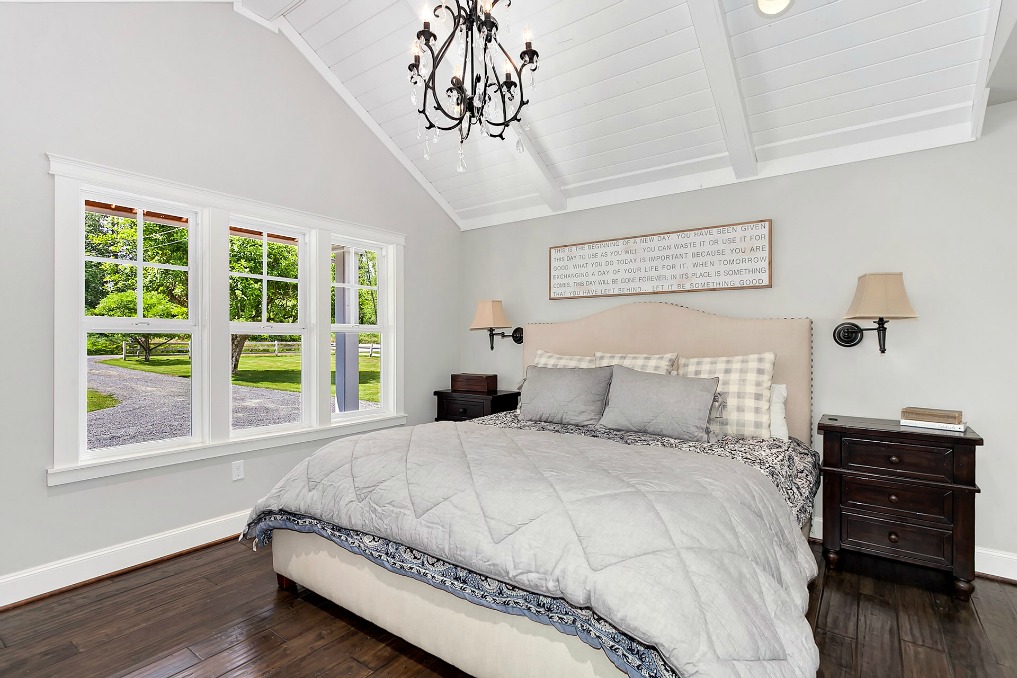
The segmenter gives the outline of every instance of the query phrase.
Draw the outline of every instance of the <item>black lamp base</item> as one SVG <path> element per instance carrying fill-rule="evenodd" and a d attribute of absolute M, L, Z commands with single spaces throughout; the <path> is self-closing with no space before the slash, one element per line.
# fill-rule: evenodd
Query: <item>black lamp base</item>
<path fill-rule="evenodd" d="M 863 330 L 858 324 L 849 322 L 838 324 L 833 332 L 834 341 L 839 345 L 843 347 L 852 347 L 861 343 L 864 337 Z"/>
<path fill-rule="evenodd" d="M 884 318 L 880 318 L 875 321 L 876 327 L 862 329 L 858 324 L 849 322 L 842 323 L 836 326 L 833 332 L 834 341 L 839 345 L 845 347 L 852 347 L 861 343 L 864 337 L 864 332 L 876 330 L 880 353 L 886 353 L 886 328 L 887 322 Z"/>
<path fill-rule="evenodd" d="M 522 344 L 524 340 L 523 332 L 524 332 L 522 327 L 516 327 L 509 335 L 504 332 L 495 332 L 493 328 L 489 328 L 490 349 L 494 351 L 494 340 L 496 336 L 503 338 L 510 338 L 517 344 Z"/>

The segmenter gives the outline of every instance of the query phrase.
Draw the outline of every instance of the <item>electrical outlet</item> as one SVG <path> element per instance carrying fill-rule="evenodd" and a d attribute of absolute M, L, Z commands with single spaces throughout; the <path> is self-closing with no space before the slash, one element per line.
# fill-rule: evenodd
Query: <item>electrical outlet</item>
<path fill-rule="evenodd" d="M 240 480 L 244 478 L 244 464 L 243 460 L 242 460 L 232 462 L 232 480 L 236 481 Z"/>

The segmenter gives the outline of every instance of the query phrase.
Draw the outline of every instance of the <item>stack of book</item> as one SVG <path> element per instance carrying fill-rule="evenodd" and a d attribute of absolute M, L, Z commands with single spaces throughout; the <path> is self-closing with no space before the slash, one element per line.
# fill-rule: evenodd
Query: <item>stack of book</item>
<path fill-rule="evenodd" d="M 906 407 L 901 410 L 900 425 L 907 426 L 958 432 L 964 432 L 967 427 L 967 423 L 963 421 L 963 415 L 961 411 L 913 407 Z"/>

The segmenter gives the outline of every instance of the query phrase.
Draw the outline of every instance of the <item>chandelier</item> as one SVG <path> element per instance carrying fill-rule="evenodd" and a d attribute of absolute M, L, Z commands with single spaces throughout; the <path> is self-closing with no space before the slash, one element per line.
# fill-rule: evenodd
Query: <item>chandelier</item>
<path fill-rule="evenodd" d="M 424 139 L 425 148 L 424 159 L 430 159 L 430 144 L 438 141 L 441 132 L 458 131 L 459 144 L 457 172 L 464 172 L 466 168 L 463 144 L 476 125 L 484 135 L 504 140 L 504 132 L 513 122 L 522 124 L 520 114 L 527 101 L 524 94 L 523 75 L 528 70 L 530 91 L 534 88 L 533 73 L 537 70 L 539 55 L 527 38 L 517 66 L 499 39 L 499 23 L 493 12 L 500 2 L 504 8 L 507 34 L 511 0 L 442 0 L 432 11 L 441 26 L 449 26 L 449 34 L 442 42 L 432 30 L 431 22 L 426 19 L 413 44 L 413 61 L 409 66 L 412 104 L 419 107 L 417 136 Z M 522 137 L 516 143 L 517 150 L 523 152 Z"/>

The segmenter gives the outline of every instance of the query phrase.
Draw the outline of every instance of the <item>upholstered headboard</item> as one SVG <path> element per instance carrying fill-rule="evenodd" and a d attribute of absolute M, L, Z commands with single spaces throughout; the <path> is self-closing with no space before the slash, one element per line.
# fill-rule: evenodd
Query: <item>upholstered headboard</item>
<path fill-rule="evenodd" d="M 673 304 L 649 302 L 626 304 L 574 321 L 543 324 L 529 324 L 525 326 L 524 366 L 531 364 L 538 349 L 561 354 L 593 356 L 595 352 L 660 354 L 675 352 L 684 357 L 716 357 L 768 352 L 776 353 L 773 383 L 788 384 L 786 414 L 790 435 L 808 444 L 812 441 L 812 319 L 744 319 L 715 315 Z"/>

